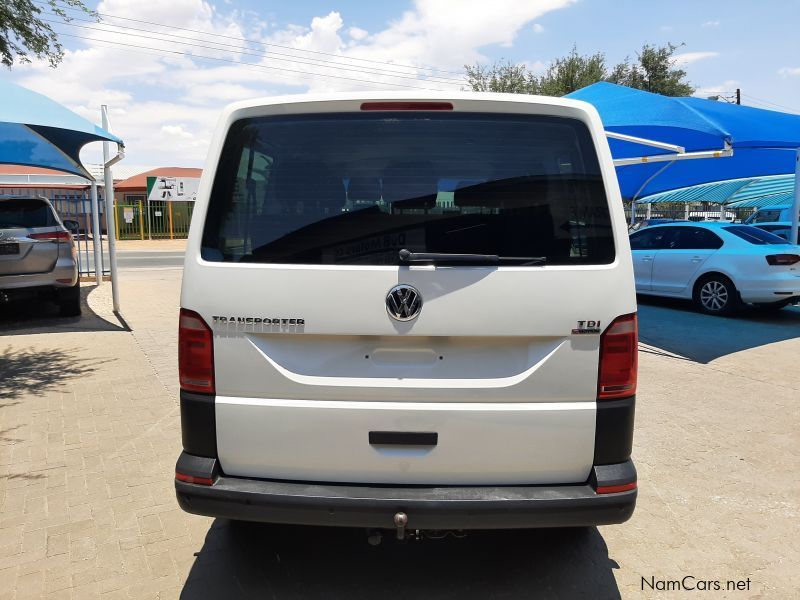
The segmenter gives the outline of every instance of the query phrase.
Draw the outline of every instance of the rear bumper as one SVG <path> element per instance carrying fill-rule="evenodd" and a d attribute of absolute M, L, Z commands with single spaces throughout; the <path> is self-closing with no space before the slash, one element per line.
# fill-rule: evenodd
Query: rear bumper
<path fill-rule="evenodd" d="M 742 290 L 739 295 L 744 303 L 769 303 L 787 301 L 794 303 L 800 301 L 800 282 L 794 289 L 784 290 Z"/>
<path fill-rule="evenodd" d="M 596 494 L 595 487 L 621 485 L 637 481 L 633 462 L 593 467 L 591 479 L 584 484 L 553 486 L 449 486 L 445 487 L 407 486 L 396 487 L 292 482 L 231 477 L 220 474 L 216 459 L 198 457 L 183 452 L 175 469 L 184 476 L 210 478 L 214 485 L 203 485 L 175 480 L 178 504 L 189 513 L 240 520 L 290 524 L 380 528 L 394 529 L 393 516 L 400 511 L 408 515 L 408 529 L 496 529 L 589 526 L 621 523 L 629 519 L 635 509 L 637 489 L 607 494 Z"/>
<path fill-rule="evenodd" d="M 73 287 L 78 280 L 78 273 L 77 264 L 74 260 L 63 258 L 59 258 L 52 270 L 47 272 L 15 275 L 0 275 L 0 290 L 10 291 L 13 290 L 24 290 L 30 288 L 42 288 L 47 287 L 58 288 Z"/>
<path fill-rule="evenodd" d="M 771 277 L 758 280 L 737 281 L 741 300 L 747 303 L 763 303 L 776 302 L 800 297 L 800 276 L 793 272 L 785 272 Z"/>

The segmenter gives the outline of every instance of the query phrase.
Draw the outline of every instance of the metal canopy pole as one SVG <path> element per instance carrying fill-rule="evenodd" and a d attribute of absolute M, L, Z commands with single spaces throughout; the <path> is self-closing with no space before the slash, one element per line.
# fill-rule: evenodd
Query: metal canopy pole
<path fill-rule="evenodd" d="M 92 231 L 94 255 L 94 262 L 97 286 L 101 284 L 103 272 L 102 262 L 101 233 L 99 215 L 99 209 L 97 185 L 97 181 L 93 178 L 91 181 L 91 199 L 92 221 Z"/>
<path fill-rule="evenodd" d="M 118 314 L 120 310 L 116 253 L 115 221 L 116 217 L 114 210 L 114 195 L 113 178 L 111 166 L 123 158 L 124 154 L 118 144 L 118 154 L 114 157 L 110 158 L 110 142 L 103 142 L 104 173 L 105 187 L 104 191 L 106 207 L 107 231 L 109 251 L 112 291 L 113 311 Z M 101 108 L 103 129 L 109 131 L 109 124 L 107 106 L 103 104 Z"/>
<path fill-rule="evenodd" d="M 634 136 L 608 131 L 605 131 L 606 137 L 638 144 L 645 145 L 671 151 L 680 154 L 685 153 L 685 148 L 681 146 Z"/>
<path fill-rule="evenodd" d="M 798 244 L 798 227 L 800 220 L 800 148 L 798 148 L 796 152 L 795 177 L 794 190 L 794 199 L 791 216 L 791 225 L 789 241 L 793 244 Z"/>
<path fill-rule="evenodd" d="M 613 159 L 613 163 L 616 167 L 621 166 L 659 162 L 669 162 L 682 160 L 701 159 L 728 157 L 733 155 L 733 149 L 728 146 L 724 148 L 717 150 L 680 153 L 672 154 L 661 154 L 629 158 Z"/>

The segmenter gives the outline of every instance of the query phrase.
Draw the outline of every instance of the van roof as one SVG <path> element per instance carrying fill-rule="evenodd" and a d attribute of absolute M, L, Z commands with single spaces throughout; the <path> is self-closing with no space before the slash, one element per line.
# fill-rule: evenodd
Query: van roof
<path fill-rule="evenodd" d="M 480 101 L 501 102 L 511 104 L 530 104 L 574 108 L 595 111 L 592 105 L 584 101 L 546 96 L 506 93 L 448 91 L 421 91 L 417 92 L 401 91 L 363 91 L 359 92 L 342 92 L 273 96 L 257 98 L 232 103 L 226 107 L 225 114 L 244 109 L 284 104 L 315 103 L 345 101 L 451 101 L 457 104 L 460 101 Z"/>

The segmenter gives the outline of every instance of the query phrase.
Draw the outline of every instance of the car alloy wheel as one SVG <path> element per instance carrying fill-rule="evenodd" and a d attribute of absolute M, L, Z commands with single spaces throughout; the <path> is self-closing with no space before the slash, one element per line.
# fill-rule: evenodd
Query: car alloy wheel
<path fill-rule="evenodd" d="M 706 310 L 713 312 L 719 312 L 724 310 L 730 300 L 729 292 L 724 284 L 717 280 L 710 280 L 703 284 L 700 290 L 700 302 Z"/>

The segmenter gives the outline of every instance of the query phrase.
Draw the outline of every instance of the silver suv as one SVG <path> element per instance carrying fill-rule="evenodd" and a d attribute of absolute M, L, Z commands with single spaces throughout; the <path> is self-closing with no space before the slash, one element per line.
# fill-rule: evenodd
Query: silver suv
<path fill-rule="evenodd" d="M 49 201 L 43 198 L 19 196 L 0 196 L 0 304 L 25 297 L 44 297 L 57 301 L 62 316 L 76 316 L 81 312 L 78 270 L 75 247 L 71 233 L 65 225 L 73 225 L 70 221 L 62 223 Z"/>

